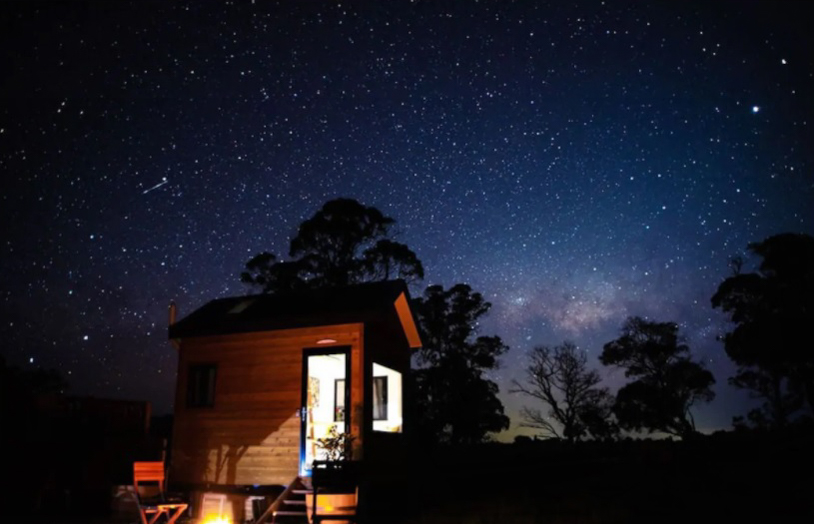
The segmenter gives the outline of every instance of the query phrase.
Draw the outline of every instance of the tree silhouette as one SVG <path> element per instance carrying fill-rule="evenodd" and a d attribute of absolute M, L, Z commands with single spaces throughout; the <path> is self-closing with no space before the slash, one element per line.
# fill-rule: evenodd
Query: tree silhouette
<path fill-rule="evenodd" d="M 510 421 L 504 414 L 503 406 L 497 396 L 498 386 L 484 376 L 484 371 L 498 368 L 498 357 L 509 349 L 498 336 L 477 336 L 477 326 L 480 319 L 492 306 L 466 284 L 458 284 L 446 290 L 440 285 L 428 286 L 423 296 L 412 301 L 421 330 L 424 346 L 418 351 L 417 358 L 420 367 L 414 372 L 415 390 L 412 395 L 421 402 L 420 413 L 416 420 L 419 437 L 426 441 L 453 444 L 473 443 L 482 441 L 488 433 L 507 429 Z"/>
<path fill-rule="evenodd" d="M 613 398 L 606 388 L 597 387 L 602 380 L 597 371 L 587 369 L 587 355 L 570 342 L 552 348 L 545 346 L 534 347 L 529 356 L 530 362 L 526 370 L 526 386 L 515 380 L 513 392 L 524 394 L 541 401 L 549 407 L 548 416 L 544 415 L 539 409 L 523 408 L 521 414 L 524 420 L 523 426 L 542 430 L 542 437 L 564 438 L 572 442 L 588 435 L 598 439 L 612 436 L 616 431 L 615 425 L 610 421 Z M 558 425 L 562 427 L 560 433 Z"/>
<path fill-rule="evenodd" d="M 715 381 L 711 373 L 700 364 L 691 360 L 688 347 L 679 336 L 677 323 L 647 321 L 638 317 L 631 317 L 626 320 L 619 338 L 604 345 L 600 360 L 605 365 L 614 366 L 625 369 L 625 376 L 636 378 L 618 391 L 613 410 L 621 427 L 630 430 L 659 431 L 687 438 L 696 433 L 695 424 L 690 409 L 696 402 L 709 402 L 715 397 L 711 387 Z"/>
<path fill-rule="evenodd" d="M 263 252 L 250 259 L 246 264 L 247 271 L 241 273 L 241 281 L 256 287 L 265 293 L 284 292 L 295 291 L 308 288 L 308 283 L 304 277 L 305 272 L 304 265 L 298 261 L 278 261 L 274 254 L 267 252 Z"/>
<path fill-rule="evenodd" d="M 409 282 L 423 278 L 424 273 L 422 264 L 415 254 L 405 245 L 391 240 L 388 236 L 395 220 L 384 215 L 377 208 L 364 206 L 355 200 L 340 198 L 328 202 L 312 217 L 301 224 L 295 237 L 291 240 L 289 254 L 291 261 L 279 261 L 274 254 L 266 252 L 260 253 L 247 262 L 246 269 L 241 275 L 241 281 L 267 293 L 313 288 L 343 286 L 367 281 L 403 278 Z"/>
<path fill-rule="evenodd" d="M 374 280 L 388 280 L 392 278 L 400 278 L 409 283 L 424 278 L 423 266 L 415 254 L 404 244 L 385 239 L 381 239 L 373 246 L 364 251 L 363 258 L 366 276 Z"/>
<path fill-rule="evenodd" d="M 803 234 L 786 233 L 770 237 L 761 242 L 749 244 L 749 251 L 762 258 L 758 271 L 745 274 L 741 272 L 743 262 L 733 265 L 733 275 L 723 281 L 712 298 L 712 305 L 728 314 L 735 327 L 723 336 L 726 353 L 738 366 L 737 374 L 729 380 L 735 386 L 749 390 L 754 397 L 764 399 L 764 405 L 748 414 L 748 419 L 757 425 L 785 426 L 791 415 L 805 403 L 811 412 L 814 408 L 814 353 L 811 349 L 811 327 L 814 323 L 814 237 Z"/>

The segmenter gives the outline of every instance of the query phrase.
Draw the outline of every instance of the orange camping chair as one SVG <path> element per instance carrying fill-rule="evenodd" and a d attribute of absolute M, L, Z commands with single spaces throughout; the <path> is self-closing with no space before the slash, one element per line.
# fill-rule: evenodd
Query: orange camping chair
<path fill-rule="evenodd" d="M 167 498 L 165 491 L 165 477 L 164 464 L 161 460 L 154 462 L 134 462 L 134 492 L 142 524 L 155 524 L 162 514 L 167 516 L 167 524 L 173 524 L 187 508 L 188 504 L 180 501 Z M 139 495 L 139 483 L 157 483 L 158 490 L 157 494 L 151 497 Z"/>

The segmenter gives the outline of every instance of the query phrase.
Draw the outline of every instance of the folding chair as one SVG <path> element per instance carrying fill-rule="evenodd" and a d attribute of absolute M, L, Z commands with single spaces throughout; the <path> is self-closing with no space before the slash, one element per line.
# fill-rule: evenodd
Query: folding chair
<path fill-rule="evenodd" d="M 165 492 L 165 477 L 164 464 L 161 460 L 154 462 L 134 462 L 134 492 L 142 524 L 155 524 L 161 515 L 167 515 L 167 524 L 173 524 L 187 508 L 189 504 L 176 500 L 168 499 Z M 158 493 L 152 497 L 142 497 L 139 493 L 139 484 L 145 482 L 157 483 Z"/>

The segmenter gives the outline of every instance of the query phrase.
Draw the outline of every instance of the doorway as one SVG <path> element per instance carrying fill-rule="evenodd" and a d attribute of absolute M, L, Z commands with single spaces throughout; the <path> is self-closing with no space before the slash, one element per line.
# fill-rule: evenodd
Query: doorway
<path fill-rule="evenodd" d="M 348 433 L 350 425 L 350 347 L 333 347 L 331 348 L 305 349 L 303 356 L 302 401 L 301 413 L 300 475 L 310 477 L 314 460 L 326 460 L 326 451 L 320 447 L 319 441 L 329 435 L 331 429 L 335 427 L 338 433 Z"/>

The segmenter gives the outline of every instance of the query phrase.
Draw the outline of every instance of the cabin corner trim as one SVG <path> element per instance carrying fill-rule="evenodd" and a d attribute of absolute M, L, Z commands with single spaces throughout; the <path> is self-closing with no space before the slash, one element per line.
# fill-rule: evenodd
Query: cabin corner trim
<path fill-rule="evenodd" d="M 404 292 L 401 292 L 394 303 L 396 310 L 398 316 L 409 345 L 413 349 L 420 348 L 422 344 L 417 328 L 414 317 L 410 308 L 408 301 Z"/>

